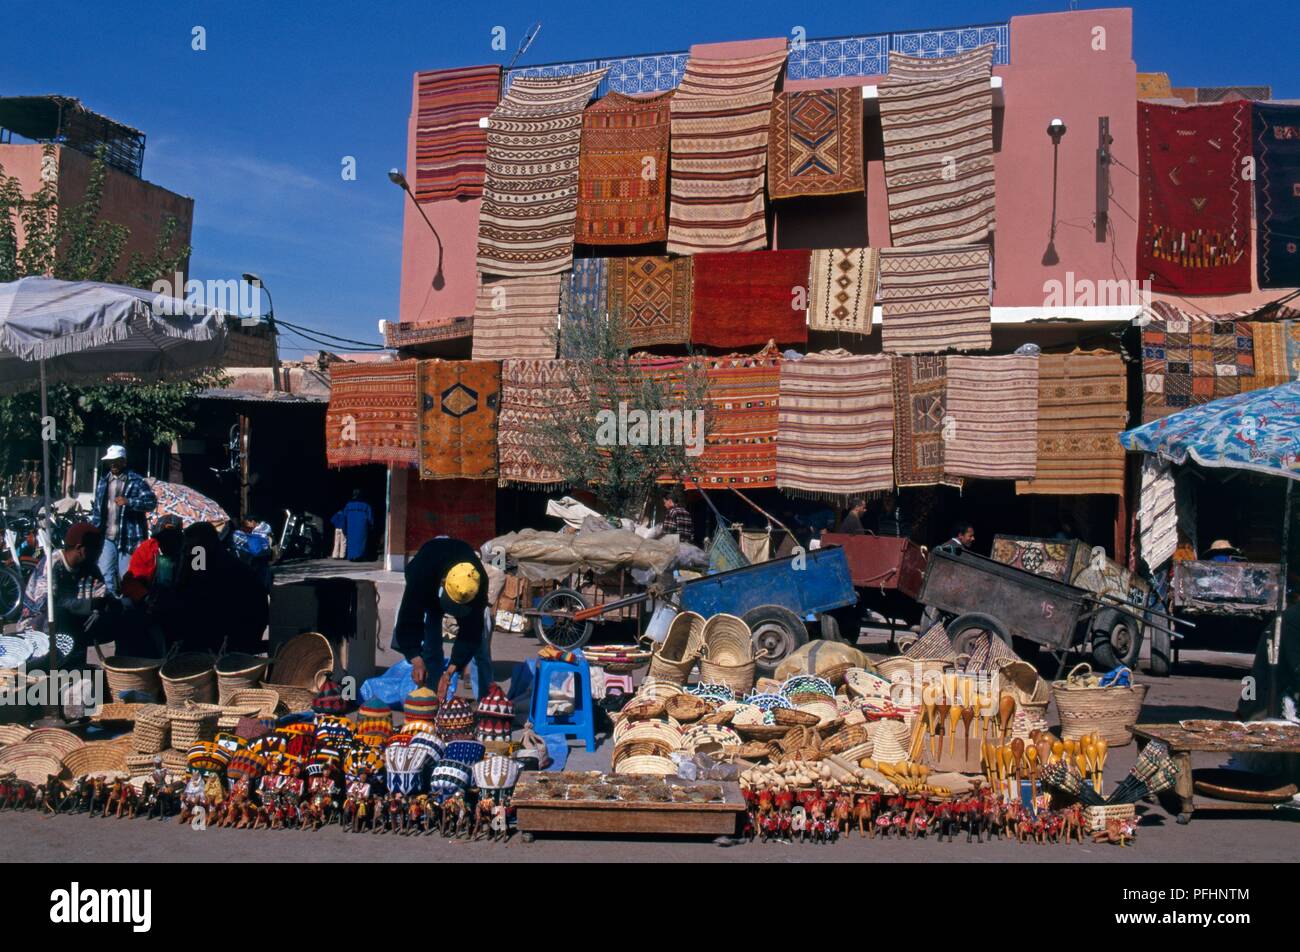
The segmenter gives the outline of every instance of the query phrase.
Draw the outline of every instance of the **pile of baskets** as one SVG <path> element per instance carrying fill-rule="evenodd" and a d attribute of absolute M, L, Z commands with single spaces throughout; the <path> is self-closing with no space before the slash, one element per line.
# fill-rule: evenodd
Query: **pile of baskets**
<path fill-rule="evenodd" d="M 703 617 L 693 612 L 687 611 L 678 614 L 673 618 L 663 641 L 653 648 L 646 679 L 668 684 L 685 685 L 701 653 L 705 623 Z"/>
<path fill-rule="evenodd" d="M 737 694 L 744 694 L 752 690 L 756 679 L 757 662 L 750 628 L 741 618 L 727 614 L 717 614 L 708 619 L 703 628 L 700 664 L 701 677 L 704 682 L 726 684 Z"/>
<path fill-rule="evenodd" d="M 1132 742 L 1134 726 L 1138 721 L 1148 686 L 1144 684 L 1100 687 L 1088 663 L 1081 663 L 1070 671 L 1065 680 L 1053 682 L 1051 690 L 1056 703 L 1061 724 L 1061 736 L 1063 740 L 1077 740 L 1088 734 L 1095 734 L 1106 740 L 1110 747 L 1122 747 Z"/>
<path fill-rule="evenodd" d="M 5 725 L 0 731 L 0 741 L 4 742 L 0 754 L 0 776 L 10 776 L 34 786 L 47 783 L 52 776 L 65 783 L 74 777 L 67 760 L 87 745 L 83 740 L 70 732 L 59 728 L 40 728 L 32 730 L 16 725 Z M 74 765 L 81 761 L 102 757 L 101 747 L 90 754 L 78 754 L 73 760 Z M 120 744 L 114 750 L 122 749 Z"/>

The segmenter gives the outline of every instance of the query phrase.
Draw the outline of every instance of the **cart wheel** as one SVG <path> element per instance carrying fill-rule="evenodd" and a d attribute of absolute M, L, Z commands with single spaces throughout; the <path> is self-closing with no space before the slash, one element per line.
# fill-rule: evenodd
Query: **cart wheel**
<path fill-rule="evenodd" d="M 758 670 L 769 677 L 784 659 L 808 641 L 807 627 L 798 615 L 786 608 L 775 605 L 763 605 L 752 609 L 744 614 L 743 619 L 751 629 Z"/>
<path fill-rule="evenodd" d="M 1172 638 L 1168 632 L 1158 628 L 1152 627 L 1151 632 L 1151 638 L 1149 672 L 1152 676 L 1161 677 L 1167 677 L 1171 674 L 1172 666 Z"/>
<path fill-rule="evenodd" d="M 562 650 L 571 650 L 583 646 L 591 637 L 594 627 L 593 621 L 578 622 L 568 619 L 543 615 L 534 618 L 534 631 L 539 640 Z M 574 590 L 561 588 L 550 593 L 543 598 L 537 607 L 540 612 L 557 612 L 571 614 L 589 607 L 580 594 Z"/>
<path fill-rule="evenodd" d="M 1092 656 L 1098 666 L 1111 670 L 1120 666 L 1135 667 L 1139 659 L 1142 637 L 1135 618 L 1125 613 L 1112 610 L 1099 613 L 1095 620 L 1092 629 Z"/>
<path fill-rule="evenodd" d="M 985 632 L 992 632 L 1014 650 L 1011 638 L 1004 625 L 996 618 L 985 613 L 971 612 L 959 615 L 947 625 L 946 631 L 957 654 L 970 654 L 974 641 Z"/>

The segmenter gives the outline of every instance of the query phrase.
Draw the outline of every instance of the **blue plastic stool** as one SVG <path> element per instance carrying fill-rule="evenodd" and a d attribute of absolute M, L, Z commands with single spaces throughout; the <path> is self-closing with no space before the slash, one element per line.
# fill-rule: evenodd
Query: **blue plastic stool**
<path fill-rule="evenodd" d="M 555 660 L 538 659 L 534 683 L 530 718 L 535 732 L 539 734 L 558 734 L 577 737 L 585 742 L 587 752 L 595 751 L 594 716 L 589 665 L 580 655 L 574 663 Z M 555 676 L 573 674 L 575 679 L 575 711 L 563 721 L 554 719 L 546 712 L 550 686 Z"/>

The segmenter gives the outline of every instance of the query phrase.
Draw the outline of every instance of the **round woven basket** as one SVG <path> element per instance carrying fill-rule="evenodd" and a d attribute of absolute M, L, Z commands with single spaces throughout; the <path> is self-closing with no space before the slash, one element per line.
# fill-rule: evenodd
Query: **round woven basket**
<path fill-rule="evenodd" d="M 706 621 L 702 635 L 705 656 L 715 664 L 736 667 L 753 662 L 754 656 L 752 633 L 748 625 L 739 617 L 724 613 L 713 616 Z M 715 680 L 706 676 L 705 680 Z"/>
<path fill-rule="evenodd" d="M 38 728 L 28 734 L 23 743 L 29 745 L 39 744 L 56 750 L 61 757 L 85 745 L 85 741 L 69 731 L 59 728 Z"/>
<path fill-rule="evenodd" d="M 742 742 L 740 736 L 730 728 L 718 725 L 696 724 L 687 729 L 683 734 L 681 743 L 684 749 L 693 753 L 700 750 L 707 751 L 723 747 L 739 746 Z"/>
<path fill-rule="evenodd" d="M 64 758 L 63 763 L 70 778 L 74 779 L 92 774 L 129 774 L 129 769 L 126 759 L 127 755 L 118 744 L 104 742 L 92 742 L 71 752 Z"/>
<path fill-rule="evenodd" d="M 888 679 L 879 675 L 860 668 L 853 668 L 845 673 L 845 683 L 848 695 L 859 698 L 888 698 L 890 683 Z"/>
<path fill-rule="evenodd" d="M 679 726 L 662 721 L 642 721 L 632 723 L 624 728 L 615 739 L 620 742 L 630 740 L 651 740 L 665 744 L 670 752 L 681 748 L 682 744 L 683 732 Z"/>
<path fill-rule="evenodd" d="M 613 768 L 615 774 L 626 775 L 648 775 L 669 776 L 675 774 L 676 768 L 672 760 L 664 757 L 652 756 L 626 756 Z"/>
<path fill-rule="evenodd" d="M 1126 746 L 1133 741 L 1132 727 L 1137 723 L 1148 686 L 1140 684 L 1129 687 L 1095 687 L 1080 685 L 1078 676 L 1079 668 L 1089 668 L 1085 663 L 1072 670 L 1066 681 L 1053 682 L 1052 690 L 1061 724 L 1061 736 L 1063 740 L 1076 740 L 1087 734 L 1094 733 L 1102 737 L 1112 748 Z"/>
<path fill-rule="evenodd" d="M 685 684 L 699 654 L 705 622 L 701 615 L 689 611 L 678 613 L 671 622 L 663 642 L 653 649 L 646 678 L 678 684 Z"/>
<path fill-rule="evenodd" d="M 920 680 L 936 673 L 940 674 L 953 668 L 953 662 L 945 660 L 931 659 L 920 660 L 904 656 L 896 656 L 876 664 L 877 672 L 891 682 L 902 679 Z"/>
<path fill-rule="evenodd" d="M 222 702 L 221 706 L 227 708 L 256 707 L 255 716 L 260 717 L 273 717 L 282 702 L 277 691 L 264 688 L 249 687 L 235 690 Z"/>
<path fill-rule="evenodd" d="M 852 725 L 843 728 L 822 742 L 821 748 L 825 754 L 840 754 L 870 743 L 869 733 L 864 725 Z"/>
<path fill-rule="evenodd" d="M 777 707 L 772 710 L 774 724 L 792 726 L 816 726 L 822 719 L 819 712 L 815 712 L 793 708 Z"/>
<path fill-rule="evenodd" d="M 725 664 L 709 658 L 702 658 L 700 662 L 701 677 L 706 681 L 724 683 L 737 693 L 743 695 L 749 693 L 754 686 L 756 674 L 756 662 L 750 661 L 735 665 Z"/>
<path fill-rule="evenodd" d="M 159 670 L 167 705 L 171 707 L 181 707 L 188 701 L 199 703 L 213 703 L 217 698 L 216 675 L 214 668 L 214 656 L 204 652 L 191 652 L 178 655 L 166 661 Z"/>
<path fill-rule="evenodd" d="M 703 699 L 687 693 L 668 697 L 665 702 L 665 711 L 680 722 L 687 723 L 698 720 L 710 712 L 712 708 L 708 702 Z"/>
<path fill-rule="evenodd" d="M 310 688 L 289 684 L 262 682 L 259 688 L 275 693 L 288 712 L 295 713 L 310 709 L 314 703 L 317 692 L 314 687 Z"/>
<path fill-rule="evenodd" d="M 17 744 L 0 751 L 0 776 L 11 774 L 18 779 L 34 785 L 46 783 L 51 774 L 62 779 L 66 775 L 63 760 L 48 747 L 37 746 L 33 747 L 23 744 Z"/>
<path fill-rule="evenodd" d="M 663 717 L 666 711 L 667 700 L 652 696 L 636 696 L 623 707 L 620 713 L 625 720 L 632 721 L 649 720 Z"/>
<path fill-rule="evenodd" d="M 242 689 L 255 689 L 264 678 L 268 666 L 270 662 L 268 658 L 244 653 L 235 652 L 225 654 L 218 658 L 215 667 L 218 689 L 218 704 L 226 705 L 231 694 Z"/>
<path fill-rule="evenodd" d="M 150 659 L 115 655 L 109 658 L 104 657 L 97 644 L 95 650 L 104 673 L 110 696 L 114 699 L 122 697 L 125 692 L 139 692 L 155 699 L 161 699 L 163 692 L 163 687 L 159 673 L 165 659 Z"/>
<path fill-rule="evenodd" d="M 759 741 L 765 742 L 778 740 L 784 737 L 792 728 L 786 725 L 752 724 L 733 724 L 732 727 L 740 737 L 746 740 Z"/>
<path fill-rule="evenodd" d="M 153 705 L 137 703 L 114 702 L 102 704 L 92 720 L 98 723 L 133 723 L 140 711 Z"/>
<path fill-rule="evenodd" d="M 670 745 L 662 741 L 647 739 L 624 739 L 616 744 L 612 755 L 611 764 L 616 771 L 619 763 L 628 757 L 641 756 L 648 756 L 668 758 L 672 751 Z"/>
<path fill-rule="evenodd" d="M 0 725 L 0 748 L 15 744 L 21 743 L 31 732 L 29 728 L 16 724 Z"/>
<path fill-rule="evenodd" d="M 670 697 L 681 693 L 685 690 L 681 684 L 657 678 L 648 678 L 637 687 L 636 697 L 650 697 L 665 700 Z"/>
<path fill-rule="evenodd" d="M 190 703 L 184 708 L 169 710 L 171 725 L 171 744 L 178 749 L 186 750 L 200 742 L 214 740 L 216 733 L 218 721 L 221 715 L 221 709 L 215 706 Z"/>
<path fill-rule="evenodd" d="M 281 645 L 270 663 L 270 670 L 266 680 L 274 685 L 294 685 L 315 690 L 323 678 L 334 670 L 335 658 L 330 642 L 325 636 L 314 632 L 307 632 L 295 636 Z"/>

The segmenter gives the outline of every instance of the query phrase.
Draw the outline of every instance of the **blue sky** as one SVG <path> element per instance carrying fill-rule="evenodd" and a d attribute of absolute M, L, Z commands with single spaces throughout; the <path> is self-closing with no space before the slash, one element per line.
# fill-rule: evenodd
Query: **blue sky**
<path fill-rule="evenodd" d="M 642 0 L 597 3 L 441 2 L 399 3 L 380 0 L 320 0 L 314 3 L 219 0 L 80 2 L 45 0 L 8 21 L 0 45 L 0 95 L 60 92 L 148 133 L 144 177 L 196 200 L 192 273 L 198 279 L 236 277 L 245 270 L 261 273 L 284 319 L 362 340 L 377 340 L 377 320 L 396 317 L 400 271 L 401 193 L 386 180 L 385 171 L 404 162 L 411 75 L 415 70 L 508 60 L 530 23 L 541 19 L 544 29 L 519 64 L 684 49 L 691 43 L 780 35 L 800 24 L 810 37 L 942 27 L 1007 20 L 1010 16 L 1068 9 L 1065 2 L 966 2 L 911 0 L 904 4 L 852 4 Z M 1300 10 L 1294 0 L 1261 0 L 1248 6 L 1216 0 L 1154 0 L 1135 4 L 1135 56 L 1139 70 L 1168 70 L 1175 85 L 1271 84 L 1277 98 L 1300 98 L 1300 74 L 1294 62 Z M 491 50 L 491 30 L 506 28 L 508 52 Z M 341 179 L 342 157 L 356 157 L 357 181 Z M 207 51 L 191 50 L 192 27 L 205 27 Z M 285 337 L 286 357 L 315 346 Z"/>

